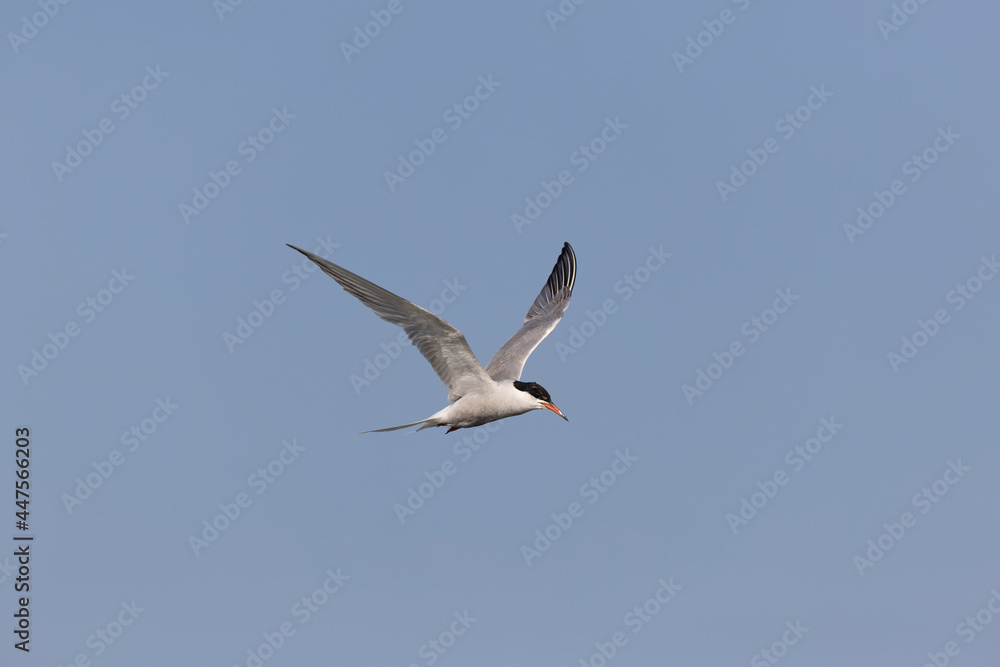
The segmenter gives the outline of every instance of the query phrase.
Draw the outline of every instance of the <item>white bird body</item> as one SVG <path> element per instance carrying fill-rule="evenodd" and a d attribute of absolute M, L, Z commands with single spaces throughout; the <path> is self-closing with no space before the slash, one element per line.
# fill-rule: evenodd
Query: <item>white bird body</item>
<path fill-rule="evenodd" d="M 537 408 L 537 399 L 526 392 L 516 389 L 511 380 L 497 381 L 491 380 L 477 391 L 465 395 L 425 420 L 426 424 L 423 428 L 440 425 L 448 425 L 457 428 L 469 428 L 479 426 L 489 422 L 526 413 Z"/>
<path fill-rule="evenodd" d="M 519 381 L 525 361 L 542 340 L 555 328 L 569 305 L 576 274 L 576 258 L 571 246 L 566 243 L 545 285 L 529 309 L 522 326 L 498 351 L 484 369 L 473 354 L 461 332 L 436 315 L 322 258 L 294 246 L 290 246 L 307 257 L 381 318 L 402 327 L 411 341 L 431 364 L 449 391 L 448 400 L 452 403 L 428 418 L 411 423 L 367 432 L 391 431 L 419 425 L 419 430 L 436 426 L 448 426 L 450 431 L 461 428 L 470 428 L 537 409 L 547 409 L 568 420 L 552 402 L 548 392 L 536 383 Z"/>

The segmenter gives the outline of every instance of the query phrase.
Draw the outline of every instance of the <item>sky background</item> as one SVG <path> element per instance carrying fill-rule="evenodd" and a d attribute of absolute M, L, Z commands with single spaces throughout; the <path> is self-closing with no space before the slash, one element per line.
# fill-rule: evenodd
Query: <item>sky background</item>
<path fill-rule="evenodd" d="M 43 665 L 601 665 L 923 665 L 951 650 L 950 665 L 995 665 L 1000 651 L 1000 539 L 998 328 L 998 233 L 997 5 L 988 1 L 910 3 L 895 16 L 892 2 L 562 2 L 505 2 L 306 2 L 42 3 L 18 0 L 4 4 L 0 53 L 0 305 L 3 311 L 2 602 L 2 664 Z M 561 325 L 534 352 L 521 379 L 542 383 L 571 422 L 537 411 L 479 431 L 357 434 L 424 418 L 446 405 L 446 390 L 412 346 L 394 348 L 399 329 L 377 318 L 284 244 L 314 250 L 460 327 L 483 364 L 516 329 L 567 240 L 579 259 L 573 301 Z M 14 650 L 14 431 L 30 427 L 31 652 Z M 434 136 L 441 139 L 400 182 L 385 177 Z M 878 216 L 855 231 L 859 207 Z"/>

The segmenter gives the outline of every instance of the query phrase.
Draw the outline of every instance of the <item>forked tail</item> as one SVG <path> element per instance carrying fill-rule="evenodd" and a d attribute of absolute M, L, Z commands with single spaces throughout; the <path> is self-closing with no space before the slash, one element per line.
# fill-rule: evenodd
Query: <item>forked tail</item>
<path fill-rule="evenodd" d="M 430 419 L 426 419 L 403 425 L 380 429 L 378 429 L 362 432 L 363 433 L 386 432 L 399 430 L 423 424 L 417 431 L 437 426 L 439 425 L 436 420 Z"/>

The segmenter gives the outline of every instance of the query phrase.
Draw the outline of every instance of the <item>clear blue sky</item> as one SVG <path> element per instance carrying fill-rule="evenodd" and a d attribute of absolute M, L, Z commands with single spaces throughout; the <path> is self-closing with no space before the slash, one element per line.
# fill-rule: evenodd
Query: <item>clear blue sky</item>
<path fill-rule="evenodd" d="M 0 461 L 3 664 L 48 665 L 552 665 L 924 665 L 934 656 L 965 666 L 994 664 L 1000 652 L 998 385 L 998 165 L 996 5 L 988 2 L 648 2 L 259 2 L 98 3 L 16 0 L 2 12 L 0 276 L 4 317 L 2 402 L 5 452 Z M 518 326 L 566 240 L 574 246 L 580 267 L 569 314 L 527 363 L 523 379 L 542 383 L 571 422 L 537 411 L 478 432 L 357 433 L 425 418 L 446 404 L 446 390 L 414 348 L 321 273 L 309 272 L 287 242 L 314 251 L 443 316 L 463 332 L 484 364 Z M 31 653 L 14 650 L 14 428 L 30 427 Z"/>

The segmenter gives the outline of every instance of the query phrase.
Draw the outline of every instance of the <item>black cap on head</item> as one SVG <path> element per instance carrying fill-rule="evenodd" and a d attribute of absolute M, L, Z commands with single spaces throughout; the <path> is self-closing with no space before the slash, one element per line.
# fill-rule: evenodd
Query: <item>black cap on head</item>
<path fill-rule="evenodd" d="M 548 392 L 540 385 L 534 382 L 526 382 L 514 381 L 513 383 L 514 387 L 531 395 L 534 397 L 546 402 L 551 403 L 551 398 Z"/>

